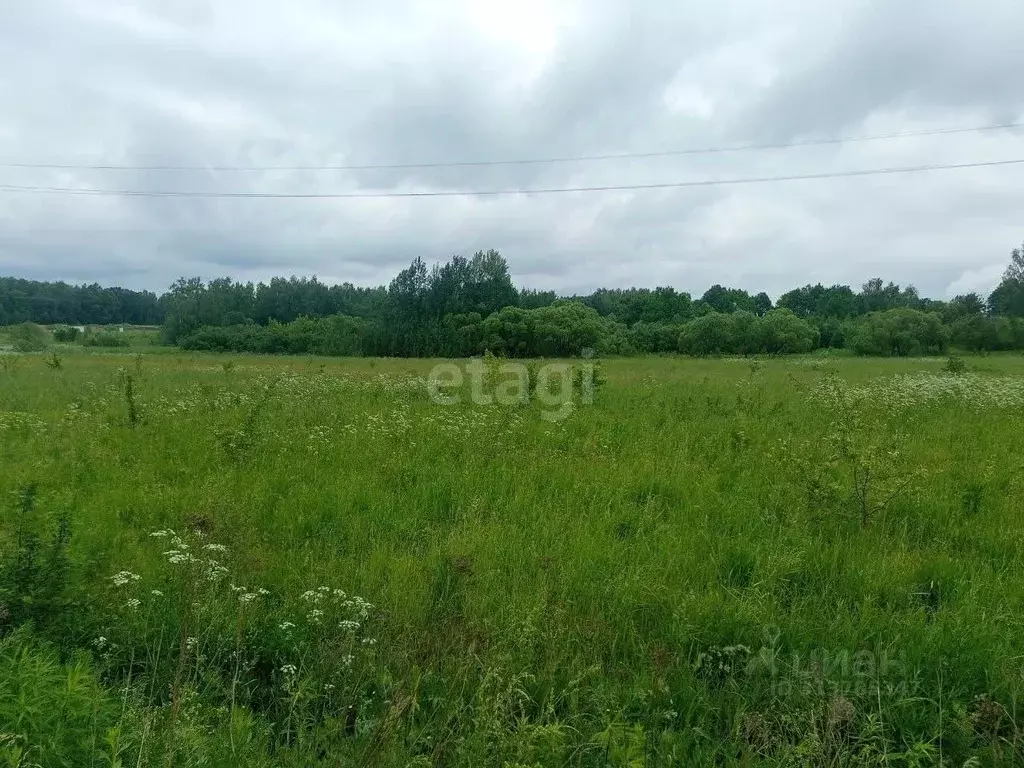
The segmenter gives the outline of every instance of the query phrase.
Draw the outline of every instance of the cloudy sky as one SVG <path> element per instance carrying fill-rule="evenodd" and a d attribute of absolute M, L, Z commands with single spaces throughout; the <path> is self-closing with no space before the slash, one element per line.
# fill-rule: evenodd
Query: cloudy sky
<path fill-rule="evenodd" d="M 315 199 L 99 196 L 14 192 L 1 185 L 84 189 L 338 194 L 616 186 L 1024 159 L 1024 128 L 797 147 L 597 161 L 349 170 L 195 170 L 199 168 L 421 164 L 568 157 L 779 143 L 1024 122 L 1024 7 L 1019 0 L 775 0 L 546 0 L 215 0 L 5 0 L 0 32 L 0 274 L 163 290 L 178 275 L 263 280 L 273 275 L 317 275 L 326 282 L 384 283 L 416 255 L 431 262 L 493 246 L 507 257 L 518 285 L 572 292 L 608 287 L 671 285 L 698 295 L 715 282 L 773 294 L 810 282 L 860 284 L 876 274 L 938 297 L 994 287 L 1013 247 L 1024 241 L 1024 165 L 742 185 L 536 195 Z M 135 166 L 129 169 L 19 168 L 11 164 Z M 192 170 L 153 170 L 151 166 L 189 166 Z"/>

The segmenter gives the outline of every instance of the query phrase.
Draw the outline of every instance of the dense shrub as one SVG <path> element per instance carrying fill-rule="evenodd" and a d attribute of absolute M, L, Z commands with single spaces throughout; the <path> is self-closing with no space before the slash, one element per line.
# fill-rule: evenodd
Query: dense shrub
<path fill-rule="evenodd" d="M 816 328 L 787 309 L 774 309 L 760 317 L 745 311 L 739 311 L 731 314 L 711 313 L 685 324 L 679 338 L 679 351 L 698 356 L 717 354 L 780 354 L 809 352 L 818 346 L 819 334 Z"/>
<path fill-rule="evenodd" d="M 799 318 L 790 310 L 783 308 L 769 311 L 759 322 L 759 346 L 758 351 L 770 354 L 803 353 L 813 350 L 819 345 L 820 334 L 817 328 Z"/>
<path fill-rule="evenodd" d="M 27 322 L 14 326 L 8 330 L 12 345 L 16 351 L 24 353 L 43 351 L 48 347 L 49 337 L 45 330 L 36 324 Z"/>
<path fill-rule="evenodd" d="M 1017 318 L 993 317 L 975 315 L 960 319 L 953 324 L 950 330 L 952 344 L 959 348 L 970 351 L 991 351 L 1024 350 L 1024 320 Z"/>
<path fill-rule="evenodd" d="M 496 354 L 512 357 L 568 357 L 582 355 L 586 349 L 596 350 L 608 332 L 608 324 L 595 310 L 577 301 L 561 301 L 549 306 L 530 310 L 513 307 L 507 307 L 488 316 L 482 323 L 483 345 Z"/>
<path fill-rule="evenodd" d="M 948 347 L 949 335 L 948 330 L 942 323 L 939 315 L 911 309 L 895 309 L 868 314 L 856 324 L 852 341 L 853 350 L 860 355 L 885 356 L 906 356 L 944 353 Z"/>
<path fill-rule="evenodd" d="M 599 339 L 595 351 L 602 356 L 629 356 L 634 355 L 638 352 L 633 344 L 631 335 L 629 330 L 624 324 L 612 321 L 605 321 L 605 332 Z"/>
<path fill-rule="evenodd" d="M 81 343 L 85 346 L 90 347 L 115 348 L 129 346 L 129 340 L 122 333 L 118 333 L 107 331 L 99 331 L 101 332 L 86 335 Z"/>
<path fill-rule="evenodd" d="M 14 766 L 90 766 L 100 764 L 119 765 L 118 733 L 113 729 L 118 720 L 118 703 L 102 690 L 91 668 L 87 652 L 79 652 L 70 662 L 62 663 L 56 651 L 36 641 L 25 628 L 0 640 L 0 713 L 0 764 Z"/>
<path fill-rule="evenodd" d="M 839 349 L 845 346 L 847 335 L 847 323 L 835 317 L 817 317 L 810 321 L 817 329 L 819 337 L 818 345 L 822 348 L 828 348 Z"/>
<path fill-rule="evenodd" d="M 642 354 L 656 354 L 678 351 L 679 339 L 684 324 L 636 322 L 629 330 L 630 341 L 635 350 Z"/>
<path fill-rule="evenodd" d="M 53 337 L 55 341 L 68 343 L 77 341 L 81 334 L 80 328 L 73 326 L 60 326 L 53 329 Z"/>
<path fill-rule="evenodd" d="M 229 326 L 200 328 L 182 339 L 179 344 L 183 349 L 228 352 L 243 352 L 273 354 L 309 354 L 339 356 L 355 356 L 363 353 L 363 343 L 367 335 L 364 331 L 365 322 L 360 319 L 341 315 L 319 318 L 302 317 L 290 323 L 270 322 L 266 327 L 251 323 Z"/>
<path fill-rule="evenodd" d="M 679 338 L 679 351 L 690 355 L 702 356 L 727 353 L 733 351 L 733 326 L 730 315 L 713 312 L 685 324 Z"/>

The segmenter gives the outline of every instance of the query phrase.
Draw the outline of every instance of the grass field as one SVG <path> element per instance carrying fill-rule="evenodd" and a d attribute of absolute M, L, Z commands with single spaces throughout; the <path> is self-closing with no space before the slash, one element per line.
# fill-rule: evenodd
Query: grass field
<path fill-rule="evenodd" d="M 0 765 L 659 766 L 691 765 L 900 766 L 1021 765 L 1024 680 L 1024 357 L 969 358 L 966 373 L 948 373 L 939 359 L 885 360 L 809 357 L 757 361 L 666 359 L 607 360 L 595 399 L 558 422 L 542 418 L 540 405 L 439 405 L 426 395 L 430 361 L 303 359 L 73 352 L 0 357 L 0 547 Z"/>

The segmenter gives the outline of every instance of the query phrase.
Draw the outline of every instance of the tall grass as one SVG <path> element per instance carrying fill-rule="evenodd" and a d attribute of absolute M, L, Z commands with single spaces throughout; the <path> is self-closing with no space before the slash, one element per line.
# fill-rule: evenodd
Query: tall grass
<path fill-rule="evenodd" d="M 1024 407 L 1024 359 L 990 356 L 966 373 L 946 373 L 943 360 L 792 359 L 759 361 L 607 360 L 595 402 L 554 423 L 541 417 L 541 405 L 442 406 L 430 401 L 423 383 L 431 362 L 76 353 L 68 349 L 57 368 L 29 355 L 0 370 L 0 548 L 0 764 L 508 766 L 808 765 L 1019 765 L 1024 575 L 1021 571 Z"/>

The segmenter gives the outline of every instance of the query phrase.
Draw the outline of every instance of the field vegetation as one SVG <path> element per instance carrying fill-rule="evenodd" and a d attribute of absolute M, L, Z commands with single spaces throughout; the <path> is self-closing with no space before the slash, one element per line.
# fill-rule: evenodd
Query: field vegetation
<path fill-rule="evenodd" d="M 384 286 L 327 285 L 314 278 L 276 277 L 265 283 L 179 278 L 161 295 L 124 289 L 0 278 L 0 326 L 35 323 L 53 326 L 57 341 L 74 342 L 76 324 L 160 324 L 162 342 L 188 350 L 303 355 L 386 357 L 466 357 L 491 353 L 517 358 L 577 356 L 590 349 L 605 355 L 628 356 L 682 352 L 689 355 L 802 353 L 817 349 L 846 349 L 865 356 L 941 355 L 951 348 L 977 352 L 1024 351 L 1024 248 L 1014 249 L 1002 280 L 986 298 L 974 292 L 941 300 L 921 296 L 917 289 L 872 277 L 857 291 L 847 285 L 808 285 L 785 292 L 775 302 L 766 294 L 714 284 L 697 299 L 672 287 L 599 289 L 588 295 L 566 295 L 514 286 L 508 262 L 494 249 L 430 266 L 418 257 Z M 87 333 L 80 343 L 101 347 L 122 346 L 125 337 Z"/>
<path fill-rule="evenodd" d="M 0 766 L 678 766 L 1008 766 L 1021 764 L 1024 680 L 1024 526 L 1024 358 L 1007 356 L 886 359 L 809 355 L 769 358 L 604 360 L 595 401 L 552 423 L 535 403 L 439 405 L 424 387 L 434 361 L 109 351 L 94 355 L 74 341 L 0 360 Z"/>

